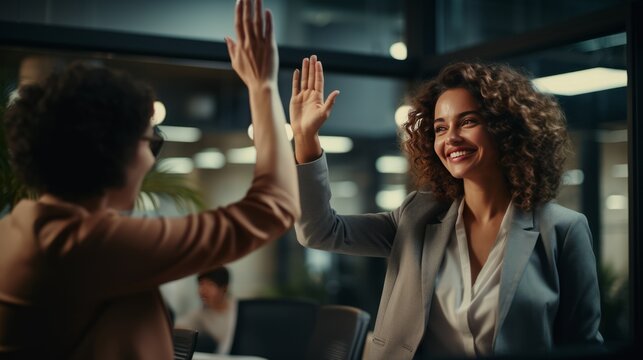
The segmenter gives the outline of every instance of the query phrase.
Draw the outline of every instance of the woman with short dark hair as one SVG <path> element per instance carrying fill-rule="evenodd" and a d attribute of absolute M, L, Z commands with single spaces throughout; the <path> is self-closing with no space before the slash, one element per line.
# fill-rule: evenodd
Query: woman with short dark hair
<path fill-rule="evenodd" d="M 0 223 L 0 358 L 93 359 L 172 359 L 172 329 L 158 288 L 160 284 L 210 269 L 236 259 L 281 236 L 299 216 L 299 204 L 292 151 L 284 130 L 285 117 L 277 87 L 278 58 L 270 12 L 263 13 L 260 0 L 256 0 L 253 10 L 249 0 L 242 0 L 236 4 L 235 23 L 238 42 L 226 38 L 233 68 L 248 88 L 257 156 L 253 183 L 243 199 L 228 206 L 178 218 L 130 218 L 117 211 L 131 209 L 138 194 L 144 175 L 152 167 L 160 142 L 150 123 L 153 97 L 151 90 L 121 73 L 78 64 L 51 78 L 43 85 L 23 88 L 17 101 L 9 107 L 6 117 L 9 145 L 18 174 L 26 183 L 42 193 L 40 199 L 20 201 Z"/>
<path fill-rule="evenodd" d="M 300 186 L 302 217 L 295 225 L 299 242 L 304 246 L 347 254 L 388 258 L 388 267 L 372 341 L 367 346 L 366 359 L 420 359 L 430 356 L 485 356 L 503 354 L 532 354 L 573 345 L 601 345 L 602 338 L 598 330 L 601 315 L 596 263 L 591 244 L 592 238 L 585 216 L 554 203 L 568 149 L 564 115 L 553 97 L 536 91 L 527 77 L 507 66 L 464 63 L 450 65 L 418 89 L 411 102 L 403 143 L 419 185 L 396 210 L 386 213 L 344 216 L 336 214 L 329 204 L 330 194 L 326 159 L 318 139 L 318 131 L 329 115 L 338 92 L 323 100 L 323 70 L 320 62 L 313 56 L 304 60 L 301 73 L 295 70 L 290 108 Z"/>

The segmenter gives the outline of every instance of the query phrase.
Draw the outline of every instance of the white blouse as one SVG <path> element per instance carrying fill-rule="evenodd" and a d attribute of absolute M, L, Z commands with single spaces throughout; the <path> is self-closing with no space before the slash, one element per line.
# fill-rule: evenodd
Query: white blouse
<path fill-rule="evenodd" d="M 491 355 L 497 316 L 501 270 L 509 230 L 513 215 L 513 207 L 511 202 L 506 211 L 493 247 L 475 282 L 472 285 L 467 237 L 463 220 L 464 202 L 461 198 L 455 228 L 455 236 L 451 236 L 441 265 L 436 278 L 436 285 L 429 316 L 425 347 L 432 356 L 478 356 Z"/>

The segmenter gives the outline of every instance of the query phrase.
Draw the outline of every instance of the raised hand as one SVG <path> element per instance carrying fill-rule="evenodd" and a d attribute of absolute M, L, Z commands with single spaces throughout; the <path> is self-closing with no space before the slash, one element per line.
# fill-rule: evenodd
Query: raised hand
<path fill-rule="evenodd" d="M 315 54 L 309 58 L 305 58 L 302 63 L 302 70 L 296 69 L 293 74 L 292 91 L 292 96 L 290 102 L 290 113 L 291 125 L 295 134 L 312 134 L 317 133 L 320 127 L 329 116 L 339 91 L 334 90 L 324 102 L 324 78 L 322 64 L 319 60 L 318 62 Z"/>
<path fill-rule="evenodd" d="M 235 14 L 235 28 L 237 39 L 236 43 L 229 37 L 225 37 L 225 39 L 233 68 L 248 88 L 260 87 L 265 85 L 276 86 L 278 61 L 278 53 L 273 31 L 272 15 L 270 11 L 266 10 L 264 15 L 262 8 L 262 0 L 254 0 L 254 12 L 251 0 L 241 0 L 236 3 Z"/>
<path fill-rule="evenodd" d="M 318 131 L 330 114 L 336 98 L 339 94 L 338 90 L 332 91 L 324 102 L 324 80 L 322 63 L 318 61 L 315 54 L 303 60 L 301 73 L 297 68 L 294 72 L 292 86 L 292 95 L 290 103 L 290 119 L 295 139 L 296 158 L 299 163 L 310 161 L 317 157 L 321 154 L 321 147 L 319 146 Z"/>

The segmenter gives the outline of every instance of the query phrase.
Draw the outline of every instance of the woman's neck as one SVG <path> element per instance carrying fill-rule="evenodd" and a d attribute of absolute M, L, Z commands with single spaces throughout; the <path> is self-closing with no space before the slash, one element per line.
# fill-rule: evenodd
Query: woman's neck
<path fill-rule="evenodd" d="M 465 204 L 476 222 L 486 222 L 490 221 L 498 216 L 504 216 L 507 208 L 511 200 L 511 195 L 509 187 L 504 179 L 494 179 L 496 180 L 483 181 L 479 182 L 467 180 L 464 181 L 464 198 Z"/>

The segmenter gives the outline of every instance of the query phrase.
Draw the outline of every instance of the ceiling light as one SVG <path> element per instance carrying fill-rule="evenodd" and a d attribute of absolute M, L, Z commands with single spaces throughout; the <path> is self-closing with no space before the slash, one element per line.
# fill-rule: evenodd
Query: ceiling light
<path fill-rule="evenodd" d="M 228 163 L 239 164 L 252 164 L 256 163 L 256 150 L 254 146 L 239 148 L 235 149 L 231 149 L 226 152 L 226 156 Z"/>
<path fill-rule="evenodd" d="M 202 135 L 201 130 L 193 127 L 189 127 L 169 126 L 164 125 L 159 127 L 164 134 L 165 140 L 172 142 L 195 142 L 199 141 Z"/>
<path fill-rule="evenodd" d="M 154 110 L 153 114 L 151 118 L 151 124 L 154 126 L 161 124 L 164 120 L 166 116 L 166 109 L 164 105 L 161 101 L 155 101 L 153 104 L 153 110 Z"/>
<path fill-rule="evenodd" d="M 352 150 L 353 146 L 353 143 L 351 139 L 347 137 L 333 136 L 319 136 L 320 144 L 326 153 L 346 153 Z"/>
<path fill-rule="evenodd" d="M 412 108 L 410 105 L 401 105 L 395 112 L 395 121 L 398 127 L 402 127 L 408 120 L 408 115 Z"/>
<path fill-rule="evenodd" d="M 606 205 L 607 209 L 614 210 L 622 210 L 627 208 L 627 204 L 628 200 L 626 196 L 622 195 L 611 195 L 606 198 Z"/>
<path fill-rule="evenodd" d="M 380 156 L 376 161 L 376 168 L 378 172 L 383 173 L 398 173 L 403 174 L 408 171 L 408 162 L 406 158 L 402 156 Z"/>
<path fill-rule="evenodd" d="M 385 189 L 378 192 L 376 196 L 376 204 L 381 208 L 385 210 L 392 210 L 400 206 L 404 200 L 407 194 L 406 189 L 404 185 L 400 185 L 396 186 L 390 186 Z"/>
<path fill-rule="evenodd" d="M 545 77 L 534 79 L 533 82 L 535 86 L 539 91 L 553 94 L 569 96 L 599 91 L 627 86 L 627 74 L 626 70 L 598 67 L 589 69 Z"/>
<path fill-rule="evenodd" d="M 210 148 L 211 149 L 206 149 L 194 155 L 194 162 L 196 167 L 202 169 L 219 169 L 225 166 L 226 160 L 224 155 L 218 149 Z"/>
<path fill-rule="evenodd" d="M 612 176 L 615 178 L 627 178 L 628 176 L 628 164 L 617 164 L 612 166 Z"/>
<path fill-rule="evenodd" d="M 397 42 L 393 44 L 392 44 L 389 49 L 390 56 L 397 60 L 406 60 L 407 58 L 407 48 L 404 42 Z"/>
<path fill-rule="evenodd" d="M 183 157 L 172 157 L 159 160 L 158 166 L 161 170 L 169 173 L 180 174 L 187 174 L 191 173 L 194 168 L 193 162 L 191 158 Z"/>

